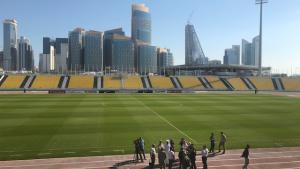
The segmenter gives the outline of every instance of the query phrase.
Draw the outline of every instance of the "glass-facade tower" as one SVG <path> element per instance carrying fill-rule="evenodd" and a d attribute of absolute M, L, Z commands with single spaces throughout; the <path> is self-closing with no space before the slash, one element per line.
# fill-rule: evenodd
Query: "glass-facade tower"
<path fill-rule="evenodd" d="M 119 35 L 114 35 L 112 39 L 112 68 L 113 70 L 117 70 L 123 72 L 133 72 L 135 71 L 134 64 L 134 44 L 131 38 L 125 36 Z"/>
<path fill-rule="evenodd" d="M 149 44 L 151 43 L 151 16 L 149 10 L 150 9 L 143 4 L 133 4 L 132 7 L 132 22 L 131 20 L 132 27 L 132 31 L 131 35 L 133 40 L 139 40 Z"/>
<path fill-rule="evenodd" d="M 87 71 L 100 71 L 102 70 L 103 54 L 103 34 L 102 32 L 94 31 L 88 31 L 85 33 L 84 40 L 84 70 Z"/>
<path fill-rule="evenodd" d="M 76 28 L 76 29 L 70 32 L 69 33 L 69 49 L 68 66 L 69 70 L 82 70 L 83 66 L 83 38 L 85 31 L 84 29 L 80 28 Z"/>
<path fill-rule="evenodd" d="M 189 24 L 187 24 L 185 28 L 185 64 L 188 65 L 194 65 L 207 64 L 208 60 L 208 58 L 206 58 L 203 51 L 199 40 L 193 25 Z"/>
<path fill-rule="evenodd" d="M 145 44 L 141 44 L 143 45 L 138 45 L 137 50 L 137 67 L 138 71 L 140 74 L 157 73 L 157 50 L 156 46 L 152 46 Z"/>
<path fill-rule="evenodd" d="M 18 56 L 18 47 L 17 36 L 18 38 L 17 31 L 17 21 L 13 19 L 12 20 L 6 19 L 3 23 L 3 69 L 6 70 L 10 71 L 13 70 L 17 70 L 17 66 L 18 60 L 17 62 Z"/>

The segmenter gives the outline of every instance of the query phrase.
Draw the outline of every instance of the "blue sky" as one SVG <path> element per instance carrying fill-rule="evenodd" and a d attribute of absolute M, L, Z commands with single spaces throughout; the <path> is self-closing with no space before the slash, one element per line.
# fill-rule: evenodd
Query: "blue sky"
<path fill-rule="evenodd" d="M 190 14 L 194 11 L 191 21 L 195 26 L 197 32 L 205 54 L 211 59 L 222 59 L 224 53 L 224 49 L 230 47 L 234 44 L 241 44 L 241 39 L 244 38 L 250 40 L 258 34 L 259 7 L 255 5 L 255 0 L 0 0 L 0 20 L 2 21 L 6 18 L 16 18 L 19 25 L 19 34 L 29 38 L 34 48 L 36 61 L 37 63 L 38 54 L 42 52 L 42 36 L 59 37 L 67 37 L 68 31 L 72 30 L 76 27 L 82 27 L 88 30 L 91 29 L 102 31 L 118 27 L 123 27 L 127 35 L 131 35 L 131 3 L 144 3 L 150 8 L 152 17 L 152 41 L 154 45 L 170 48 L 175 57 L 175 64 L 184 64 L 184 28 Z M 294 73 L 300 73 L 300 0 L 270 0 L 264 9 L 263 66 L 272 66 L 274 72 L 283 72 L 290 73 L 292 69 Z M 3 25 L 0 28 L 0 49 L 3 45 Z"/>

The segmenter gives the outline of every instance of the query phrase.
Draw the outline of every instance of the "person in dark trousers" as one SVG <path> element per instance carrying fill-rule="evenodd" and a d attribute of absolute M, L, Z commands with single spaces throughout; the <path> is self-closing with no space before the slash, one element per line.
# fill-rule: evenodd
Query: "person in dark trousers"
<path fill-rule="evenodd" d="M 213 153 L 214 155 L 215 151 L 215 142 L 216 144 L 214 133 L 211 133 L 210 140 L 210 148 L 209 153 Z"/>
<path fill-rule="evenodd" d="M 145 151 L 144 152 L 145 144 L 144 140 L 141 136 L 139 139 L 139 143 L 141 154 L 143 155 L 144 159 L 145 160 L 146 160 Z"/>
<path fill-rule="evenodd" d="M 244 150 L 242 155 L 241 156 L 243 159 L 244 157 L 244 164 L 243 169 L 248 169 L 249 161 L 249 148 L 250 148 L 249 144 L 247 144 L 245 149 Z"/>
<path fill-rule="evenodd" d="M 189 154 L 190 164 L 191 164 L 190 169 L 196 169 L 197 168 L 196 165 L 196 150 L 193 144 L 191 144 L 189 149 L 189 153 L 187 154 Z"/>
<path fill-rule="evenodd" d="M 185 167 L 185 159 L 186 153 L 184 149 L 182 148 L 181 148 L 178 154 L 179 162 L 179 169 L 185 169 L 188 167 Z"/>
<path fill-rule="evenodd" d="M 201 152 L 202 156 L 203 169 L 208 169 L 207 160 L 209 151 L 208 150 L 206 146 L 207 145 L 204 145 Z"/>
<path fill-rule="evenodd" d="M 220 140 L 219 147 L 219 152 L 221 152 L 221 146 L 223 150 L 222 154 L 225 154 L 226 146 L 225 146 L 227 139 L 226 134 L 225 136 L 224 132 L 221 132 Z"/>
<path fill-rule="evenodd" d="M 173 164 L 175 160 L 175 155 L 174 151 L 170 150 L 169 153 L 168 157 L 169 159 L 168 169 L 172 169 Z"/>
<path fill-rule="evenodd" d="M 162 147 L 158 147 L 158 157 L 159 165 L 160 169 L 165 169 L 165 166 L 166 154 L 163 148 Z"/>
<path fill-rule="evenodd" d="M 154 169 L 155 168 L 155 164 L 156 154 L 155 146 L 153 143 L 150 150 L 150 160 L 149 165 L 150 169 Z"/>
<path fill-rule="evenodd" d="M 139 160 L 139 156 L 141 160 L 141 162 L 143 162 L 142 153 L 141 155 L 140 146 L 139 139 L 135 139 L 137 140 L 134 140 L 135 150 L 135 159 L 137 163 Z"/>

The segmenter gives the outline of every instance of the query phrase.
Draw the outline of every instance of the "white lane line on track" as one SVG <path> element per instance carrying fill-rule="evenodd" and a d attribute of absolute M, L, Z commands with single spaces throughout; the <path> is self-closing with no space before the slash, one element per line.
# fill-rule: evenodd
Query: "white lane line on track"
<path fill-rule="evenodd" d="M 39 164 L 17 165 L 0 166 L 0 168 L 6 168 L 23 167 L 32 167 L 45 166 L 62 165 L 86 164 L 98 163 L 111 162 L 119 162 L 131 160 L 133 159 L 120 159 L 118 160 L 103 160 L 95 161 L 77 162 L 65 162 L 55 163 Z M 292 158 L 296 158 L 300 157 L 300 155 L 298 156 L 290 156 L 272 157 L 252 158 L 250 158 L 250 161 L 252 161 L 251 165 L 256 164 L 262 164 L 260 163 L 253 163 L 253 160 L 269 159 Z M 241 161 L 242 164 L 243 159 L 241 158 L 235 158 L 233 159 L 224 159 L 208 160 L 209 163 L 213 162 L 222 161 Z M 138 164 L 134 164 L 136 165 L 148 165 L 145 163 L 140 163 Z M 203 162 L 200 160 L 195 161 L 199 163 Z M 110 167 L 114 164 L 110 165 L 105 167 Z M 276 163 L 283 163 L 281 162 L 273 162 Z M 291 161 L 291 163 L 294 162 L 296 162 L 295 161 Z M 300 161 L 296 161 L 297 162 L 300 162 Z M 271 161 L 270 163 L 272 163 Z M 131 163 L 133 164 L 135 163 Z"/>
<path fill-rule="evenodd" d="M 148 106 L 143 103 L 143 102 L 139 100 L 134 97 L 138 102 L 139 102 L 146 108 L 162 120 L 164 121 L 169 125 L 175 129 L 180 133 L 191 140 L 195 143 L 199 143 L 197 141 L 192 138 L 184 132 L 178 128 L 165 118 L 163 117 L 158 113 L 152 109 Z"/>
<path fill-rule="evenodd" d="M 270 165 L 272 165 L 287 164 L 296 163 L 300 163 L 300 161 L 291 161 L 289 162 L 277 162 L 271 163 L 273 162 L 259 163 L 249 164 L 249 169 L 252 166 Z M 241 164 L 228 165 L 212 166 L 207 166 L 210 168 L 215 168 L 232 167 L 241 167 L 243 166 L 242 162 Z M 74 169 L 96 169 L 111 168 L 111 166 L 104 166 L 100 167 L 89 167 L 75 168 L 71 168 Z M 132 167 L 143 166 L 147 166 L 147 164 L 145 164 L 139 163 L 141 164 L 137 164 Z M 299 169 L 300 167 L 293 167 L 291 168 L 279 168 L 282 169 Z M 125 165 L 124 167 L 126 167 Z"/>

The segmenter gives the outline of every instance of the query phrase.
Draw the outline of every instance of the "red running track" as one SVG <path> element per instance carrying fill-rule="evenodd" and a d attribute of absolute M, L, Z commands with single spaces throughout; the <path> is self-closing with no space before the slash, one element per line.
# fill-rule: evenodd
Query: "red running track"
<path fill-rule="evenodd" d="M 93 169 L 116 168 L 130 168 L 136 169 L 147 168 L 149 162 L 146 160 L 142 163 L 135 163 L 132 161 L 133 155 L 116 155 L 114 156 L 107 156 L 85 157 L 61 158 L 44 159 L 28 160 L 6 161 L 0 161 L 0 169 Z M 249 169 L 300 169 L 300 147 L 295 148 L 279 148 L 257 149 L 250 149 L 250 162 Z M 243 164 L 243 160 L 240 156 L 243 150 L 230 150 L 224 155 L 218 154 L 214 157 L 210 157 L 208 160 L 208 169 L 241 169 Z M 197 157 L 197 167 L 202 168 L 201 158 L 199 154 Z M 178 163 L 175 162 L 174 169 L 178 168 Z"/>

